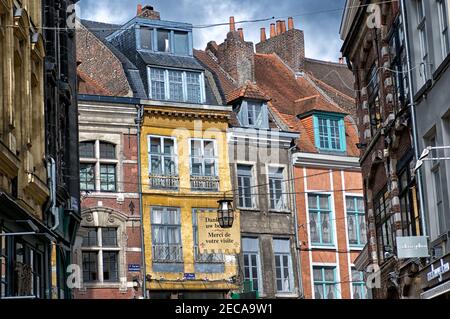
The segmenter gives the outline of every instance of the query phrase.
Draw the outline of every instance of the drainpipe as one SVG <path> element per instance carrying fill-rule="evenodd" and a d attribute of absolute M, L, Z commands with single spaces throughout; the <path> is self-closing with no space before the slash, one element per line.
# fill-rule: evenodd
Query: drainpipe
<path fill-rule="evenodd" d="M 144 235 L 144 227 L 143 222 L 144 222 L 142 190 L 141 159 L 141 127 L 143 119 L 143 112 L 144 110 L 142 105 L 136 105 L 137 113 L 136 126 L 137 124 L 137 138 L 138 154 L 137 159 L 138 157 L 138 184 L 139 200 L 139 204 L 141 223 L 140 227 L 141 233 L 141 253 L 143 272 L 142 289 L 142 293 L 143 299 L 147 299 L 146 278 L 146 267 Z"/>
<path fill-rule="evenodd" d="M 296 149 L 295 145 L 288 150 L 289 159 L 290 163 L 289 167 L 290 173 L 290 180 L 292 192 L 292 197 L 291 201 L 293 202 L 292 208 L 293 206 L 294 220 L 295 235 L 296 249 L 297 269 L 298 282 L 300 295 L 300 299 L 304 299 L 304 291 L 301 270 L 301 264 L 302 266 L 301 257 L 301 245 L 299 240 L 298 227 L 298 220 L 295 189 L 294 176 L 294 168 L 293 170 L 294 164 L 294 149 Z"/>
<path fill-rule="evenodd" d="M 412 125 L 413 141 L 416 160 L 420 159 L 420 155 L 417 122 L 416 110 L 413 93 L 413 89 L 412 80 L 413 79 L 410 52 L 410 48 L 408 35 L 407 22 L 406 9 L 404 0 L 400 0 L 401 9 L 401 13 L 403 17 L 403 25 L 405 37 L 405 44 L 407 63 L 409 82 L 410 111 L 411 115 Z M 423 185 L 422 174 L 419 169 L 416 174 L 417 174 L 418 193 L 419 197 L 420 213 L 422 232 L 422 236 L 427 236 L 427 226 L 425 216 L 425 206 L 424 204 L 425 200 L 423 190 Z"/>
<path fill-rule="evenodd" d="M 48 157 L 47 168 L 48 174 L 49 174 L 50 198 L 50 210 L 55 219 L 55 223 L 51 229 L 52 231 L 56 230 L 59 226 L 60 223 L 59 214 L 57 210 L 56 203 L 56 165 L 55 161 L 52 157 Z"/>

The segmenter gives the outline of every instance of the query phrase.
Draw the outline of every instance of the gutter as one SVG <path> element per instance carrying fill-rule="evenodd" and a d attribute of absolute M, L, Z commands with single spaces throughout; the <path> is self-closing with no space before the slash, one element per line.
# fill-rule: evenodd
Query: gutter
<path fill-rule="evenodd" d="M 302 262 L 301 261 L 301 244 L 299 240 L 298 225 L 298 215 L 296 201 L 295 187 L 294 178 L 294 161 L 295 161 L 293 152 L 296 147 L 295 145 L 288 150 L 290 161 L 289 169 L 290 171 L 291 188 L 293 192 L 291 201 L 293 202 L 294 224 L 295 231 L 296 251 L 295 249 L 297 262 L 298 263 L 297 268 L 298 283 L 299 287 L 300 299 L 304 299 L 304 290 L 301 269 Z"/>
<path fill-rule="evenodd" d="M 138 135 L 137 133 L 138 156 L 137 155 L 138 161 L 138 184 L 139 200 L 139 204 L 141 223 L 141 255 L 142 260 L 141 261 L 143 269 L 142 289 L 142 293 L 143 299 L 147 299 L 146 278 L 147 277 L 146 270 L 145 246 L 144 235 L 144 228 L 143 221 L 144 223 L 143 212 L 143 202 L 142 189 L 141 166 L 141 127 L 143 119 L 144 109 L 143 105 L 136 105 L 137 113 L 137 117 L 136 121 L 137 129 Z"/>

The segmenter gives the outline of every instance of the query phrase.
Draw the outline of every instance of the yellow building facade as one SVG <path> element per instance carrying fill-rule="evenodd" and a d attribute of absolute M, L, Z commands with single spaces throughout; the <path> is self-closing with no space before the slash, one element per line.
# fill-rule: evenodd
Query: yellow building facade
<path fill-rule="evenodd" d="M 224 106 L 215 106 L 195 104 L 160 102 L 148 102 L 145 106 L 141 134 L 141 169 L 143 220 L 147 285 L 150 297 L 184 298 L 206 296 L 217 298 L 224 297 L 229 291 L 237 288 L 234 282 L 238 272 L 235 254 L 231 252 L 200 253 L 198 245 L 198 218 L 200 214 L 211 214 L 212 219 L 217 217 L 217 201 L 227 196 L 232 196 L 231 187 L 230 167 L 228 157 L 227 130 L 231 108 Z"/>

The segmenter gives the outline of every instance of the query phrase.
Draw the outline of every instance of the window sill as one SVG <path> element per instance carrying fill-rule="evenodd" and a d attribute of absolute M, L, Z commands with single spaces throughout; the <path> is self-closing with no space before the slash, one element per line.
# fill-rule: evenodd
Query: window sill
<path fill-rule="evenodd" d="M 312 244 L 310 247 L 311 250 L 329 250 L 336 251 L 337 249 L 338 248 L 334 245 L 322 245 Z"/>
<path fill-rule="evenodd" d="M 349 245 L 349 249 L 355 251 L 360 251 L 364 250 L 365 246 L 364 244 L 364 246 L 356 245 Z"/>
<path fill-rule="evenodd" d="M 82 287 L 85 288 L 90 289 L 109 288 L 117 288 L 117 289 L 121 288 L 121 286 L 120 282 L 85 282 L 87 283 L 83 283 Z"/>
<path fill-rule="evenodd" d="M 298 294 L 292 292 L 288 292 L 284 293 L 277 292 L 275 296 L 277 297 L 275 298 L 298 298 Z"/>
<path fill-rule="evenodd" d="M 421 88 L 414 96 L 414 102 L 417 103 L 422 99 L 423 95 L 425 95 L 431 87 L 432 85 L 432 80 L 427 80 L 427 81 Z"/>
<path fill-rule="evenodd" d="M 442 62 L 433 74 L 433 79 L 434 81 L 438 81 L 442 74 L 443 74 L 450 64 L 450 52 L 445 59 Z"/>
<path fill-rule="evenodd" d="M 262 211 L 258 208 L 248 208 L 238 207 L 236 208 L 240 211 L 249 212 L 259 212 Z"/>
<path fill-rule="evenodd" d="M 291 214 L 291 211 L 289 210 L 269 210 L 269 213 L 274 214 Z"/>

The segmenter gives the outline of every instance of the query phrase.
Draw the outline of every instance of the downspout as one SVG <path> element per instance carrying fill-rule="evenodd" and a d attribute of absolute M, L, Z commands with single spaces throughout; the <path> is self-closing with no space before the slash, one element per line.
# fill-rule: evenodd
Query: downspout
<path fill-rule="evenodd" d="M 291 187 L 293 195 L 291 199 L 293 208 L 294 218 L 295 237 L 296 251 L 295 249 L 297 262 L 298 263 L 297 268 L 298 283 L 299 287 L 300 299 L 304 299 L 304 292 L 302 276 L 301 271 L 301 264 L 302 266 L 301 257 L 301 245 L 299 240 L 298 225 L 298 215 L 296 202 L 296 198 L 294 178 L 294 161 L 293 152 L 296 147 L 295 145 L 288 150 L 288 154 L 290 163 L 289 167 L 290 173 L 290 179 Z"/>
<path fill-rule="evenodd" d="M 401 9 L 401 13 L 403 17 L 403 26 L 405 37 L 405 47 L 406 53 L 409 83 L 410 111 L 411 115 L 414 151 L 416 159 L 417 161 L 420 157 L 420 155 L 417 122 L 416 111 L 413 93 L 413 89 L 412 80 L 413 78 L 411 62 L 409 40 L 408 35 L 407 22 L 406 9 L 404 0 L 400 0 Z M 422 232 L 422 236 L 427 236 L 427 225 L 425 215 L 425 206 L 424 204 L 425 200 L 423 190 L 423 183 L 421 170 L 418 170 L 416 174 L 417 174 L 417 181 L 419 200 L 420 213 Z"/>
<path fill-rule="evenodd" d="M 57 211 L 56 202 L 56 165 L 55 161 L 52 157 L 48 157 L 47 168 L 48 173 L 49 175 L 50 197 L 50 211 L 52 215 L 53 215 L 55 219 L 55 223 L 51 229 L 52 231 L 56 230 L 59 226 L 60 222 L 59 215 Z"/>
<path fill-rule="evenodd" d="M 140 215 L 141 221 L 140 225 L 141 237 L 141 256 L 142 260 L 141 262 L 143 269 L 142 292 L 143 299 L 147 299 L 146 278 L 147 277 L 146 272 L 145 246 L 144 235 L 144 227 L 143 222 L 144 222 L 142 190 L 141 160 L 141 127 L 143 119 L 143 112 L 144 110 L 142 105 L 136 105 L 137 111 L 137 120 L 136 118 L 137 132 L 138 157 L 138 181 L 139 203 Z"/>

